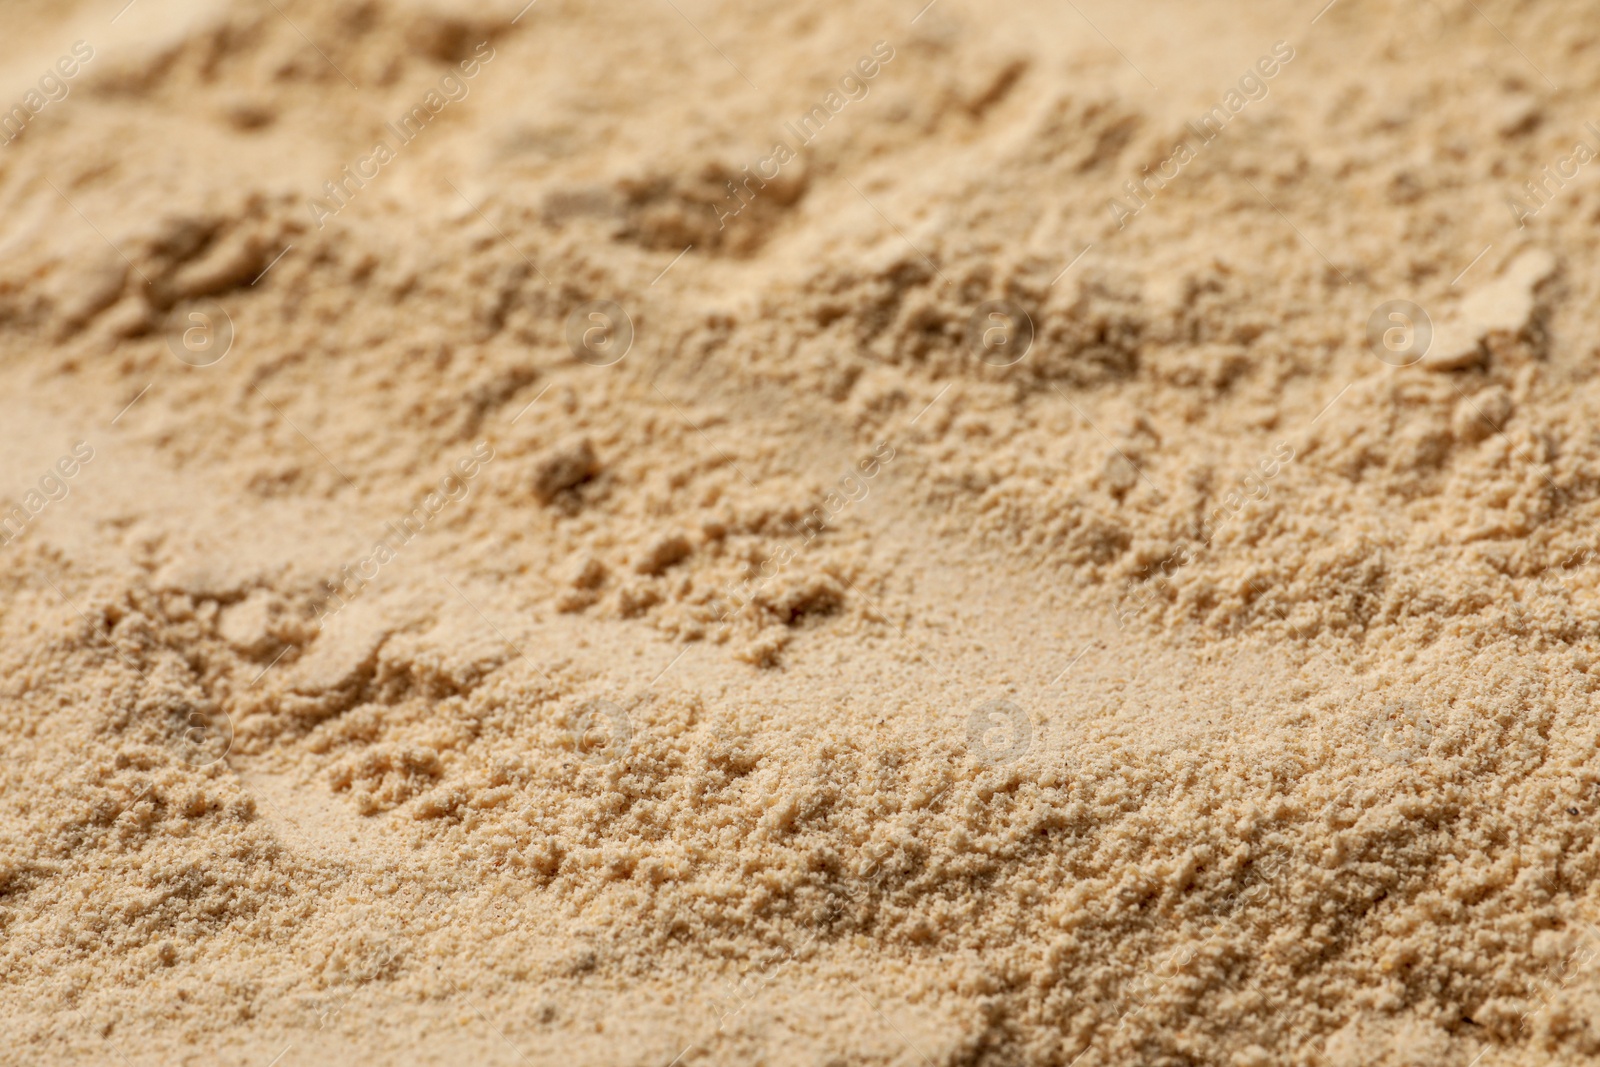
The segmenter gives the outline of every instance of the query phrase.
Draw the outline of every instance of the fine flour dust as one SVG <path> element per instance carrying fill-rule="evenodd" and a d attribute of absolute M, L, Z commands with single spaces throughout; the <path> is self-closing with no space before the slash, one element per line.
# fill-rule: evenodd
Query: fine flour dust
<path fill-rule="evenodd" d="M 0 22 L 0 1009 L 8 1063 L 731 1065 L 1509 1065 L 1600 1061 L 1600 730 L 1594 710 L 1600 560 L 1600 272 L 1595 267 L 1600 11 L 1583 2 L 895 2 L 784 4 L 240 0 L 11 1 Z"/>

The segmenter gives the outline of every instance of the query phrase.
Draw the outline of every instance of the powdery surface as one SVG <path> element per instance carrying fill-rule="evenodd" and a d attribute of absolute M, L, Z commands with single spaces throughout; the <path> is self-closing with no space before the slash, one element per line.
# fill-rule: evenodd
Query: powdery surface
<path fill-rule="evenodd" d="M 1189 4 L 758 3 L 341 3 L 8 3 L 0 53 L 7 102 L 21 102 L 80 40 L 92 51 L 0 153 L 0 400 L 7 544 L 0 545 L 0 999 L 8 1062 L 611 1064 L 1574 1064 L 1600 1055 L 1595 642 L 1600 580 L 1595 135 L 1600 14 L 1592 3 Z M 992 299 L 1027 311 L 1035 337 L 1023 360 L 980 359 Z M 194 367 L 173 356 L 205 324 L 234 331 L 225 359 Z M 1438 350 L 1415 362 L 1416 315 L 1368 320 L 1397 299 L 1427 308 Z M 634 338 L 606 332 L 590 301 L 623 307 Z M 388 127 L 421 106 L 427 122 L 404 144 Z"/>

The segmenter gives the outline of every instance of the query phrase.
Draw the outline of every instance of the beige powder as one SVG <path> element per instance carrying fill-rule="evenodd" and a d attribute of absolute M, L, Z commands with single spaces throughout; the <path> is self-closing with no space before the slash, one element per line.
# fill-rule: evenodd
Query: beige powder
<path fill-rule="evenodd" d="M 1596 168 L 1576 166 L 1600 77 L 1595 11 L 1585 4 L 1069 4 L 491 3 L 13 2 L 0 17 L 0 88 L 26 124 L 0 151 L 0 589 L 0 1061 L 21 1063 L 1004 1064 L 1446 1065 L 1585 1062 L 1600 1057 L 1600 732 L 1593 712 L 1600 585 Z"/>

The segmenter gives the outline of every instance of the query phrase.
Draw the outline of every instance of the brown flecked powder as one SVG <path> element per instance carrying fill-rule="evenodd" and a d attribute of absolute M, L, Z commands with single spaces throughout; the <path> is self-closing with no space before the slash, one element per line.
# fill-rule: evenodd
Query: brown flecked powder
<path fill-rule="evenodd" d="M 103 7 L 17 0 L 0 35 L 0 370 L 0 995 L 9 1063 L 981 1064 L 1474 1065 L 1580 1063 L 1600 1056 L 1595 625 L 1600 603 L 1600 434 L 1594 429 L 1597 20 L 1585 4 L 1171 4 L 639 4 L 118 0 Z"/>

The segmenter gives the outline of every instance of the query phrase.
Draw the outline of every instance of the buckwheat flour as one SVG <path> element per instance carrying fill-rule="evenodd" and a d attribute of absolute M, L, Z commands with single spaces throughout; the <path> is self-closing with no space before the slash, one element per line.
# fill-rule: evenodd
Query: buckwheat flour
<path fill-rule="evenodd" d="M 1580 158 L 1600 74 L 1596 13 L 1588 3 L 1075 4 L 817 4 L 164 0 L 67 5 L 17 0 L 0 17 L 0 97 L 24 108 L 0 154 L 0 1009 L 8 1062 L 584 1064 L 1567 1064 L 1600 1058 L 1596 520 L 1600 518 L 1594 175 Z M 25 101 L 79 41 L 89 55 L 46 107 Z"/>

